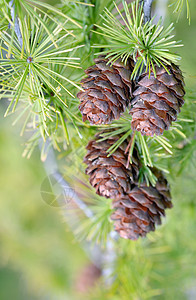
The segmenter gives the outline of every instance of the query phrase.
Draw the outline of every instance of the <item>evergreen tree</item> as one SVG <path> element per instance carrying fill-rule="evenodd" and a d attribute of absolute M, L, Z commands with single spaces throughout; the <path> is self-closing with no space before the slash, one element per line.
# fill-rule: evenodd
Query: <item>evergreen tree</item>
<path fill-rule="evenodd" d="M 181 57 L 176 53 L 176 48 L 184 45 L 174 39 L 174 24 L 164 24 L 161 19 L 155 24 L 153 16 L 151 19 L 152 0 L 136 1 L 124 1 L 98 0 L 81 2 L 63 0 L 52 6 L 46 2 L 18 0 L 7 1 L 3 0 L 1 6 L 0 68 L 1 72 L 0 85 L 0 97 L 8 100 L 5 116 L 14 113 L 16 117 L 14 124 L 22 124 L 21 135 L 25 135 L 26 143 L 23 155 L 29 158 L 38 145 L 41 149 L 41 160 L 47 164 L 54 151 L 60 171 L 56 172 L 56 176 L 65 176 L 70 185 L 77 192 L 72 195 L 72 199 L 79 208 L 71 212 L 78 218 L 73 228 L 76 235 L 106 247 L 111 240 L 118 257 L 113 272 L 118 271 L 119 266 L 125 265 L 126 278 L 121 269 L 115 283 L 112 287 L 116 294 L 121 281 L 127 286 L 127 295 L 124 291 L 124 300 L 132 292 L 133 299 L 146 299 L 161 294 L 159 290 L 146 287 L 144 282 L 140 291 L 133 290 L 133 274 L 127 270 L 126 261 L 131 264 L 131 253 L 138 250 L 138 263 L 134 265 L 141 277 L 137 279 L 142 281 L 142 273 L 138 265 L 145 254 L 145 248 L 152 247 L 154 235 L 160 233 L 151 233 L 148 239 L 136 242 L 129 253 L 124 238 L 136 240 L 155 230 L 157 224 L 161 224 L 166 208 L 172 208 L 170 188 L 168 182 L 170 178 L 174 177 L 191 164 L 195 154 L 195 91 L 186 88 L 183 75 L 186 70 L 181 70 L 179 65 Z M 178 18 L 185 6 L 187 11 L 187 18 L 190 22 L 189 1 L 177 0 L 173 4 L 173 10 L 178 13 Z M 148 272 L 147 261 L 143 272 Z M 86 175 L 84 162 L 87 164 Z M 167 181 L 166 174 L 170 174 Z"/>

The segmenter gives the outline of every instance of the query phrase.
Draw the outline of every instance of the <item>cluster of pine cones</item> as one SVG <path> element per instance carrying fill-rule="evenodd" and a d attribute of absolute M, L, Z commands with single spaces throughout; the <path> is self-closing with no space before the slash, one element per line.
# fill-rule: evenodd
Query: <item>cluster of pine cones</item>
<path fill-rule="evenodd" d="M 154 134 L 161 135 L 164 130 L 168 130 L 171 122 L 176 120 L 178 114 L 184 102 L 183 97 L 185 93 L 183 77 L 179 67 L 173 64 L 159 67 L 155 67 L 156 73 L 156 77 L 151 69 L 151 74 L 149 79 L 149 73 L 142 74 L 137 83 L 130 80 L 134 65 L 133 59 L 129 58 L 126 65 L 119 59 L 109 65 L 105 56 L 99 56 L 95 61 L 95 65 L 90 67 L 85 71 L 88 76 L 80 82 L 84 91 L 77 93 L 81 103 L 79 107 L 83 117 L 83 121 L 89 120 L 92 125 L 108 124 L 115 119 L 119 119 L 120 115 L 128 108 L 132 117 L 132 121 L 131 125 L 133 130 L 140 131 L 142 135 L 154 136 Z"/>
<path fill-rule="evenodd" d="M 156 77 L 152 71 L 149 78 L 149 73 L 143 73 L 140 77 L 137 83 L 130 79 L 134 66 L 134 62 L 130 57 L 126 65 L 119 59 L 108 65 L 108 59 L 103 55 L 95 59 L 95 65 L 90 67 L 85 71 L 88 76 L 81 81 L 83 90 L 78 93 L 78 97 L 81 101 L 79 108 L 83 117 L 83 121 L 87 120 L 94 125 L 109 124 L 115 119 L 119 119 L 120 115 L 128 108 L 132 118 L 131 126 L 133 131 L 140 131 L 142 135 L 161 135 L 164 131 L 169 129 L 171 122 L 176 120 L 178 114 L 184 102 L 183 97 L 185 93 L 183 77 L 179 67 L 173 64 L 165 66 L 167 68 L 156 66 Z M 165 216 L 165 208 L 172 208 L 171 198 L 168 183 L 161 171 L 154 168 L 151 170 L 157 178 L 156 186 L 148 186 L 146 182 L 138 184 L 141 161 L 136 146 L 134 146 L 132 157 L 132 163 L 127 166 L 128 155 L 125 150 L 128 146 L 130 140 L 126 139 L 112 155 L 108 157 L 108 150 L 121 136 L 110 137 L 106 140 L 97 142 L 100 138 L 100 134 L 97 134 L 94 140 L 90 141 L 87 147 L 88 152 L 84 160 L 87 165 L 86 173 L 90 176 L 90 184 L 96 189 L 96 193 L 107 198 L 113 199 L 113 204 L 114 212 L 111 217 L 114 222 L 115 230 L 124 238 L 135 240 L 146 235 L 150 231 L 155 231 L 155 224 L 161 224 L 161 216 Z"/>
<path fill-rule="evenodd" d="M 156 169 L 151 169 L 157 178 L 157 182 L 155 187 L 146 185 L 147 183 L 138 184 L 139 172 L 141 165 L 141 161 L 136 146 L 134 146 L 132 158 L 132 162 L 127 169 L 127 163 L 128 155 L 124 152 L 130 142 L 127 138 L 112 155 L 108 157 L 107 151 L 121 136 L 110 137 L 105 141 L 97 142 L 101 137 L 99 132 L 94 140 L 90 141 L 87 147 L 88 152 L 83 161 L 88 165 L 86 172 L 90 177 L 90 184 L 96 189 L 96 193 L 107 198 L 113 199 L 112 203 L 114 210 L 114 212 L 111 218 L 114 222 L 115 230 L 124 238 L 135 240 L 146 235 L 150 231 L 154 231 L 156 224 L 161 224 L 161 216 L 164 216 L 166 208 L 171 208 L 172 206 L 168 183 L 161 172 Z"/>

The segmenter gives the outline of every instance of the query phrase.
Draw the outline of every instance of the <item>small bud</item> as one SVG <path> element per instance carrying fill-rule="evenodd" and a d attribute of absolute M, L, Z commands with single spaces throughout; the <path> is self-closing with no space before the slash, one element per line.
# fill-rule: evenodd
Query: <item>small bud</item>
<path fill-rule="evenodd" d="M 27 60 L 27 61 L 30 65 L 31 62 L 33 62 L 33 58 L 32 57 L 28 57 Z"/>

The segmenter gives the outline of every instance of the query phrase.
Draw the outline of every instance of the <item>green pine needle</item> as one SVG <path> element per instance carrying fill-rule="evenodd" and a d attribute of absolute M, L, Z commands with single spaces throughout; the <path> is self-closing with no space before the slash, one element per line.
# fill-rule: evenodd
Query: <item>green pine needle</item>
<path fill-rule="evenodd" d="M 33 134 L 33 138 L 29 140 L 27 149 L 25 153 L 29 154 L 32 145 L 33 149 L 41 137 L 45 143 L 48 137 L 55 148 L 60 151 L 59 144 L 59 136 L 63 136 L 65 141 L 69 144 L 69 135 L 65 118 L 67 119 L 70 126 L 74 126 L 77 132 L 80 136 L 78 125 L 75 121 L 82 123 L 78 117 L 78 112 L 72 104 L 77 90 L 82 89 L 75 81 L 71 80 L 70 74 L 72 69 L 80 69 L 79 57 L 75 57 L 75 53 L 82 45 L 76 45 L 76 40 L 62 27 L 53 22 L 45 15 L 42 19 L 52 33 L 48 35 L 40 20 L 36 25 L 36 21 L 31 17 L 23 17 L 23 22 L 19 22 L 23 41 L 22 50 L 15 32 L 9 30 L 1 32 L 0 49 L 0 71 L 1 75 L 0 82 L 0 98 L 8 98 L 10 102 L 6 111 L 5 116 L 16 111 L 18 104 L 21 104 L 22 111 L 17 118 L 16 122 L 22 118 L 26 117 L 21 133 L 22 135 L 27 127 L 40 133 Z M 62 133 L 56 134 L 58 132 Z"/>
<path fill-rule="evenodd" d="M 172 24 L 165 28 L 161 25 L 162 21 L 160 19 L 157 25 L 154 25 L 152 20 L 144 24 L 144 15 L 142 9 L 142 4 L 140 7 L 138 1 L 131 3 L 131 13 L 129 10 L 127 3 L 123 1 L 123 11 L 122 13 L 114 2 L 114 4 L 118 13 L 118 17 L 114 16 L 108 9 L 105 9 L 105 16 L 101 15 L 103 21 L 103 25 L 96 25 L 101 31 L 97 33 L 108 39 L 108 43 L 101 45 L 95 45 L 94 48 L 107 48 L 103 53 L 108 53 L 107 57 L 110 58 L 109 62 L 115 61 L 116 59 L 120 58 L 126 63 L 127 60 L 131 55 L 135 61 L 135 67 L 132 74 L 132 78 L 136 78 L 138 71 L 140 75 L 145 65 L 146 71 L 151 72 L 151 68 L 155 72 L 155 65 L 161 66 L 159 65 L 171 64 L 171 62 L 176 63 L 180 60 L 180 56 L 170 50 L 183 45 L 175 41 L 174 42 L 172 32 L 174 28 Z"/>
<path fill-rule="evenodd" d="M 175 2 L 174 2 L 169 6 L 174 6 L 174 8 L 173 13 L 177 13 L 178 14 L 177 21 L 178 21 L 183 10 L 184 6 L 186 6 L 187 13 L 186 15 L 189 22 L 189 26 L 190 25 L 191 19 L 191 14 L 190 9 L 189 0 L 175 0 Z"/>

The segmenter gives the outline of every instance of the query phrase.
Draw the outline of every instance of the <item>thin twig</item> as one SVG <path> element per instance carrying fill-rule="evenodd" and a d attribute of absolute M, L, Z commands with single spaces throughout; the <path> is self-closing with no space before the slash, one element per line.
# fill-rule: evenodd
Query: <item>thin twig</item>
<path fill-rule="evenodd" d="M 70 196 L 70 190 L 71 188 L 69 184 L 64 178 L 60 172 L 58 171 L 58 167 L 53 149 L 51 147 L 48 152 L 47 158 L 44 163 L 44 166 L 47 174 L 49 175 L 51 174 L 56 180 L 62 188 L 62 189 L 64 192 L 65 197 L 69 198 Z M 72 193 L 71 197 L 72 199 L 75 203 L 83 212 L 88 218 L 92 218 L 93 217 L 93 213 L 85 203 L 77 196 L 76 192 L 72 189 Z M 60 207 L 62 204 L 63 203 L 59 203 Z M 41 144 L 40 147 L 41 149 Z"/>
<path fill-rule="evenodd" d="M 151 9 L 153 0 L 145 0 L 143 1 L 144 3 L 143 7 L 144 15 L 144 21 L 145 23 L 149 21 L 150 21 L 151 17 Z"/>
<path fill-rule="evenodd" d="M 72 199 L 79 208 L 80 209 L 81 209 L 88 218 L 92 218 L 94 214 L 93 213 L 85 203 L 77 196 L 76 192 L 72 189 L 72 193 L 71 197 Z M 62 187 L 63 187 L 64 191 L 65 197 L 69 197 L 70 191 L 69 193 L 70 188 L 69 184 L 67 182 L 63 177 L 61 173 L 57 170 L 53 173 L 53 176 Z"/>
<path fill-rule="evenodd" d="M 20 45 L 22 49 L 23 42 L 22 35 L 20 29 L 19 21 L 18 18 L 15 13 L 15 7 L 14 0 L 11 0 L 9 3 L 10 7 L 10 11 L 12 19 L 12 20 L 14 23 L 14 29 Z"/>
<path fill-rule="evenodd" d="M 139 5 L 141 5 L 143 1 L 143 5 L 144 19 L 144 23 L 145 23 L 151 20 L 151 12 L 152 4 L 153 0 L 141 0 L 139 3 Z M 135 81 L 137 84 L 140 76 L 139 75 L 139 71 L 135 79 Z M 144 72 L 145 68 L 145 66 L 144 66 L 142 71 Z"/>

